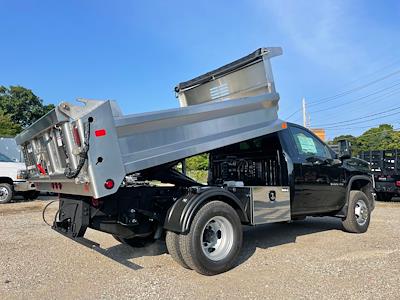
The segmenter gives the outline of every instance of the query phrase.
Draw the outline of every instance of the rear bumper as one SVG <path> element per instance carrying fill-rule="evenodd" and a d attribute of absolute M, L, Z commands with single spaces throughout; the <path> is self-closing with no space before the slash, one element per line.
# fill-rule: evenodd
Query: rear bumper
<path fill-rule="evenodd" d="M 14 184 L 14 190 L 17 192 L 25 192 L 29 191 L 36 190 L 35 184 L 31 182 L 27 181 L 15 181 Z"/>

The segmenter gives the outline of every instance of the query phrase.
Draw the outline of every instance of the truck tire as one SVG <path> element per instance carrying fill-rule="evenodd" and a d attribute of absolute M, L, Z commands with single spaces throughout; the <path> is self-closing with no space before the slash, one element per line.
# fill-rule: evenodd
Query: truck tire
<path fill-rule="evenodd" d="M 366 232 L 369 226 L 371 213 L 370 205 L 369 200 L 363 192 L 359 191 L 350 191 L 348 206 L 348 210 L 346 218 L 344 219 L 342 223 L 345 230 L 352 233 L 362 233 Z"/>
<path fill-rule="evenodd" d="M 180 236 L 180 250 L 185 263 L 192 269 L 203 275 L 215 275 L 230 270 L 234 265 L 241 250 L 242 244 L 243 234 L 239 217 L 235 210 L 229 205 L 220 201 L 213 201 L 206 204 L 196 213 L 188 233 Z"/>
<path fill-rule="evenodd" d="M 190 268 L 186 263 L 183 258 L 180 248 L 180 243 L 179 238 L 180 240 L 180 235 L 176 233 L 171 231 L 167 231 L 166 236 L 166 243 L 167 249 L 172 258 L 180 265 L 186 269 L 190 269 Z"/>
<path fill-rule="evenodd" d="M 7 203 L 11 201 L 13 197 L 13 189 L 11 185 L 7 183 L 0 183 L 0 204 L 2 204 Z"/>
<path fill-rule="evenodd" d="M 119 242 L 123 244 L 125 244 L 135 248 L 141 248 L 145 247 L 154 242 L 154 237 L 153 239 L 152 235 L 148 237 L 140 237 L 132 238 L 126 239 L 128 238 L 122 238 L 118 236 L 114 235 L 112 236 Z"/>

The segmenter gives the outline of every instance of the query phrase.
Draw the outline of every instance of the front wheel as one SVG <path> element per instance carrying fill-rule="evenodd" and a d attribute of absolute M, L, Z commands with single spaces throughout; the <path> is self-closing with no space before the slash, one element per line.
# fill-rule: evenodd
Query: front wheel
<path fill-rule="evenodd" d="M 229 205 L 220 201 L 213 201 L 204 205 L 197 213 L 192 223 L 188 234 L 180 236 L 180 250 L 186 265 L 199 273 L 206 275 L 215 275 L 227 271 L 233 267 L 241 250 L 243 232 L 242 234 L 241 222 L 235 210 Z"/>
<path fill-rule="evenodd" d="M 346 218 L 344 219 L 342 223 L 345 230 L 352 233 L 362 233 L 366 232 L 369 226 L 371 213 L 370 204 L 369 200 L 363 192 L 359 191 L 350 191 L 348 206 L 348 210 Z"/>
<path fill-rule="evenodd" d="M 13 189 L 11 185 L 7 183 L 0 183 L 0 204 L 2 204 L 10 202 L 13 197 Z"/>

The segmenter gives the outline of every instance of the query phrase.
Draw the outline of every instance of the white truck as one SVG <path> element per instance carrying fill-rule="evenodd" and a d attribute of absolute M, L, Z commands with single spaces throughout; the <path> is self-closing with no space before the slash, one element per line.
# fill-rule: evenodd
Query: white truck
<path fill-rule="evenodd" d="M 36 199 L 39 193 L 36 189 L 34 183 L 29 182 L 27 179 L 27 173 L 25 164 L 12 159 L 2 152 L 4 152 L 9 149 L 9 142 L 13 142 L 16 148 L 15 140 L 11 138 L 1 138 L 0 145 L 0 165 L 0 204 L 2 204 L 10 202 L 15 194 L 20 194 L 26 199 Z"/>

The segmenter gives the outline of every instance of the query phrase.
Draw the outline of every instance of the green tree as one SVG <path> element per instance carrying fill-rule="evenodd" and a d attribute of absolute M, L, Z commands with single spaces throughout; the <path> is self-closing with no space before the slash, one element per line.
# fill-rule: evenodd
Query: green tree
<path fill-rule="evenodd" d="M 385 150 L 400 149 L 400 132 L 394 130 L 392 125 L 386 124 L 382 124 L 377 127 L 371 128 L 363 133 L 363 134 L 357 137 L 350 135 L 342 135 L 334 138 L 330 144 L 337 144 L 338 141 L 342 139 L 346 139 L 350 141 L 352 145 L 353 154 L 356 155 L 363 151 L 378 150 Z"/>
<path fill-rule="evenodd" d="M 18 124 L 13 123 L 9 115 L 5 115 L 0 109 L 0 136 L 8 136 L 12 137 L 19 133 L 21 130 L 21 126 Z"/>
<path fill-rule="evenodd" d="M 186 162 L 187 170 L 208 170 L 208 154 L 200 154 L 186 159 Z"/>
<path fill-rule="evenodd" d="M 8 88 L 4 86 L 0 86 L 0 108 L 4 113 L 10 117 L 12 122 L 19 125 L 23 128 L 28 126 L 37 120 L 49 111 L 55 107 L 51 104 L 47 105 L 44 105 L 42 100 L 37 96 L 29 89 L 19 86 L 11 86 Z"/>
<path fill-rule="evenodd" d="M 360 149 L 360 151 L 379 150 L 389 150 L 396 149 L 400 148 L 400 134 L 398 131 L 394 131 L 393 126 L 386 124 L 382 124 L 377 127 L 369 129 L 360 136 L 357 139 Z"/>

